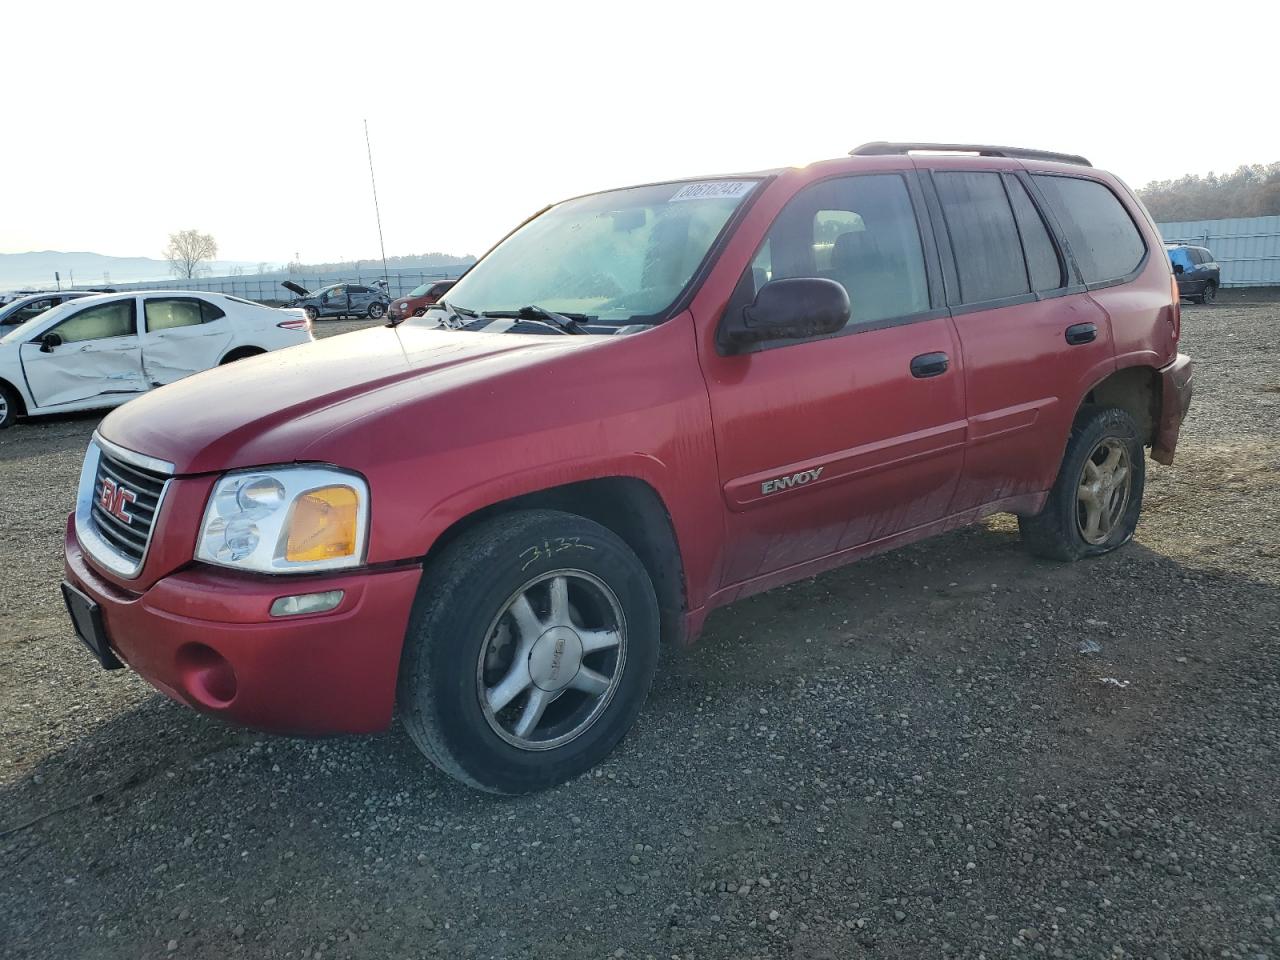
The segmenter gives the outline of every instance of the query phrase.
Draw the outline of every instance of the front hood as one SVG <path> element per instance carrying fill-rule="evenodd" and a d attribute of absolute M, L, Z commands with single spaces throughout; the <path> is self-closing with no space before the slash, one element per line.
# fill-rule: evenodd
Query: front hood
<path fill-rule="evenodd" d="M 294 293 L 299 297 L 306 298 L 312 295 L 310 291 L 298 284 L 289 280 L 281 282 L 281 286 Z"/>
<path fill-rule="evenodd" d="M 513 369 L 550 360 L 603 338 L 456 332 L 429 328 L 384 326 L 326 339 L 254 357 L 202 372 L 144 395 L 116 409 L 101 423 L 100 434 L 120 446 L 174 463 L 177 474 L 193 474 L 308 459 L 308 448 L 331 432 L 363 420 L 362 429 L 377 429 L 370 417 L 393 417 L 446 389 L 501 375 Z"/>

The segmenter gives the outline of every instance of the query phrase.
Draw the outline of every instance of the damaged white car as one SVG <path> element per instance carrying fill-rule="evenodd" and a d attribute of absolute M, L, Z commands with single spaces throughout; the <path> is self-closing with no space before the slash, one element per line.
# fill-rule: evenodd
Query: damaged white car
<path fill-rule="evenodd" d="M 149 390 L 214 366 L 312 340 L 311 326 L 302 311 L 271 308 L 217 292 L 157 291 L 141 293 L 96 295 L 62 303 L 0 337 L 0 429 L 10 425 L 17 416 L 67 412 L 116 406 Z"/>

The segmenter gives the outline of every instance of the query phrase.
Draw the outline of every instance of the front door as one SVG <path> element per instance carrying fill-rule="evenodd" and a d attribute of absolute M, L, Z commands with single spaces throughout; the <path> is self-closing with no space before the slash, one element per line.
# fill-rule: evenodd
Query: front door
<path fill-rule="evenodd" d="M 136 322 L 136 297 L 87 306 L 40 334 L 43 339 L 53 333 L 62 341 L 51 348 L 39 342 L 22 343 L 20 353 L 24 375 L 35 403 L 43 408 L 101 398 L 113 400 L 124 394 L 138 394 L 148 389 L 142 374 L 140 342 Z"/>
<path fill-rule="evenodd" d="M 196 297 L 146 297 L 144 301 L 144 331 L 142 335 L 142 364 L 147 381 L 154 386 L 163 385 L 218 364 L 232 340 L 233 332 L 223 310 L 212 303 Z"/>
<path fill-rule="evenodd" d="M 965 438 L 964 398 L 960 347 L 936 285 L 931 293 L 929 246 L 921 241 L 923 203 L 911 172 L 846 177 L 818 182 L 800 191 L 776 217 L 726 310 L 742 310 L 765 281 L 815 275 L 843 283 L 853 304 L 850 322 L 838 334 L 810 340 L 769 342 L 745 354 L 703 356 L 727 516 L 727 549 L 722 587 L 768 577 L 805 562 L 831 556 L 929 523 L 944 516 L 961 468 Z"/>
<path fill-rule="evenodd" d="M 345 315 L 348 311 L 348 289 L 345 284 L 331 287 L 322 295 L 321 314 L 328 316 L 338 316 Z"/>

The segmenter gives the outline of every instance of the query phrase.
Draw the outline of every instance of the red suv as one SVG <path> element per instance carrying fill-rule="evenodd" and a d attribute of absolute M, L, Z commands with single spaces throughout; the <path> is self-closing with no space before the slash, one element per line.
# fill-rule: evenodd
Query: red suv
<path fill-rule="evenodd" d="M 426 282 L 413 289 L 407 294 L 392 301 L 389 310 L 389 319 L 394 320 L 401 320 L 411 316 L 419 317 L 425 315 L 429 307 L 437 302 L 453 285 L 456 281 L 447 279 Z"/>
<path fill-rule="evenodd" d="M 1160 235 L 1128 187 L 1077 157 L 1010 148 L 871 143 L 846 158 L 769 172 L 644 185 L 568 199 L 517 228 L 423 316 L 244 361 L 155 390 L 108 415 L 90 445 L 66 538 L 64 594 L 78 633 L 105 667 L 126 663 L 165 693 L 202 711 L 263 729 L 317 734 L 382 730 L 398 711 L 415 742 L 440 768 L 479 789 L 514 793 L 546 787 L 583 772 L 609 754 L 638 716 L 663 646 L 689 644 L 713 607 L 1003 511 L 1017 514 L 1025 542 L 1038 555 L 1071 561 L 1113 550 L 1131 539 L 1143 499 L 1144 449 L 1168 464 L 1191 396 L 1191 361 L 1178 353 L 1179 299 Z"/>

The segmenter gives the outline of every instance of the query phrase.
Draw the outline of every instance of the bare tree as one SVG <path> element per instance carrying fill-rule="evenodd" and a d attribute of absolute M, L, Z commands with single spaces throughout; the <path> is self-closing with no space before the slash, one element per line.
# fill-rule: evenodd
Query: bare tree
<path fill-rule="evenodd" d="M 170 263 L 171 269 L 176 276 L 185 279 L 192 279 L 203 270 L 209 269 L 203 264 L 217 256 L 217 246 L 213 236 L 191 229 L 170 234 L 168 246 L 164 252 L 164 256 Z"/>

